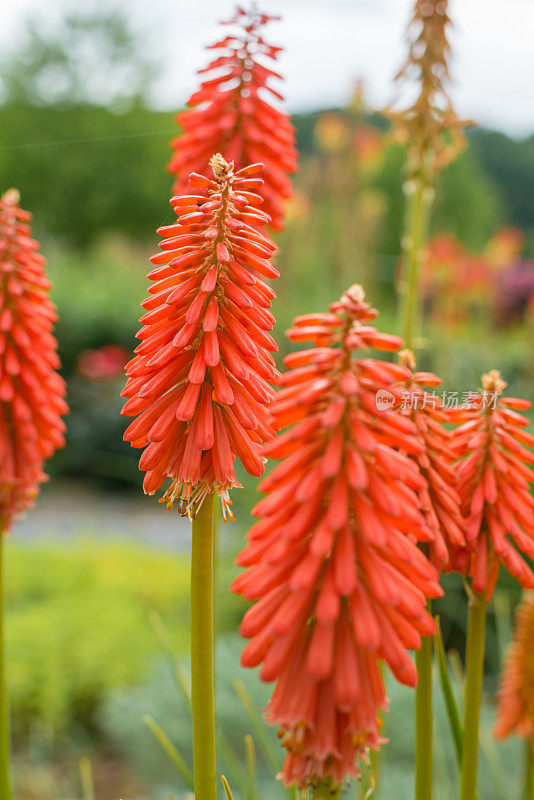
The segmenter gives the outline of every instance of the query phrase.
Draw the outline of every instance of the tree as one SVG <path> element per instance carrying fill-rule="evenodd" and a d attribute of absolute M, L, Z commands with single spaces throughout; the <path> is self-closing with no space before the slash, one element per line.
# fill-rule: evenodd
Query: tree
<path fill-rule="evenodd" d="M 0 62 L 1 72 L 0 86 L 3 99 L 7 104 L 18 103 L 42 106 L 64 104 L 116 105 L 121 110 L 131 102 L 145 98 L 157 71 L 157 65 L 143 54 L 143 43 L 139 35 L 133 31 L 124 15 L 118 10 L 103 11 L 96 9 L 92 11 L 65 12 L 57 24 L 43 12 L 26 20 L 24 33 L 15 50 L 8 52 Z"/>

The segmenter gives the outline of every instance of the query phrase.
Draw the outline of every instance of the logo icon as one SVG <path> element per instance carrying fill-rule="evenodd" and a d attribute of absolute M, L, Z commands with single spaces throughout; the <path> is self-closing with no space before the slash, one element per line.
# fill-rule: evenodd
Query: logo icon
<path fill-rule="evenodd" d="M 383 389 L 379 389 L 376 394 L 376 406 L 378 411 L 385 411 L 393 407 L 395 403 L 395 396 L 390 391 Z"/>

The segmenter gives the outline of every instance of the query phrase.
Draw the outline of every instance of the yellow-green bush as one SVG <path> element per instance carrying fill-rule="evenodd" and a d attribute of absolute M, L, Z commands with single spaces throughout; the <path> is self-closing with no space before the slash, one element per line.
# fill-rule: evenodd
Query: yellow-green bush
<path fill-rule="evenodd" d="M 156 611 L 162 615 L 178 649 L 185 647 L 187 624 L 188 565 L 184 557 L 124 544 L 103 544 L 90 541 L 62 546 L 24 546 L 11 539 L 7 549 L 7 643 L 9 676 L 14 734 L 19 738 L 29 734 L 52 740 L 74 726 L 88 728 L 93 724 L 93 713 L 102 697 L 111 689 L 143 681 L 154 655 L 159 653 L 159 645 L 150 621 L 150 613 Z"/>

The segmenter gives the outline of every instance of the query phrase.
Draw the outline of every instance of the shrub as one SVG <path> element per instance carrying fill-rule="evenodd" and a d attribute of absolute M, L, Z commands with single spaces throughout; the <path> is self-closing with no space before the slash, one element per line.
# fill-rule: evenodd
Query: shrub
<path fill-rule="evenodd" d="M 56 545 L 27 547 L 10 540 L 7 555 L 7 652 L 15 737 L 20 741 L 30 734 L 48 743 L 77 727 L 91 731 L 95 722 L 94 712 L 103 696 L 112 689 L 138 683 L 145 678 L 153 654 L 160 647 L 148 616 L 155 610 L 163 615 L 176 647 L 186 647 L 187 623 L 188 565 L 183 557 L 123 544 L 102 544 L 87 540 L 60 547 Z"/>

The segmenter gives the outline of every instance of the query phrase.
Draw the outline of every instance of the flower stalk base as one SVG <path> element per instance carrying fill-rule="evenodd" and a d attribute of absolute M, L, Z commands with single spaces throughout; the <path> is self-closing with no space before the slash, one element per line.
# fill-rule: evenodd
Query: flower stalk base
<path fill-rule="evenodd" d="M 479 722 L 482 693 L 486 621 L 486 612 L 487 608 L 484 595 L 480 593 L 473 593 L 469 608 L 467 640 L 465 694 L 464 701 L 464 733 L 460 800 L 473 800 L 476 795 L 479 741 Z"/>
<path fill-rule="evenodd" d="M 213 658 L 213 495 L 209 493 L 193 521 L 192 533 L 191 582 L 191 677 L 193 728 L 194 780 L 195 800 L 217 800 L 217 783 L 215 753 L 214 681 Z"/>
<path fill-rule="evenodd" d="M 429 800 L 432 796 L 433 764 L 433 713 L 432 680 L 433 637 L 423 637 L 420 650 L 416 652 L 416 664 L 418 672 L 418 683 L 416 689 L 416 724 L 415 767 L 415 800 Z"/>
<path fill-rule="evenodd" d="M 5 633 L 4 627 L 5 613 L 4 603 L 5 595 L 5 583 L 4 552 L 5 548 L 3 526 L 0 524 L 0 797 L 4 800 L 11 800 L 10 765 L 10 737 L 9 706 L 6 682 Z"/>

